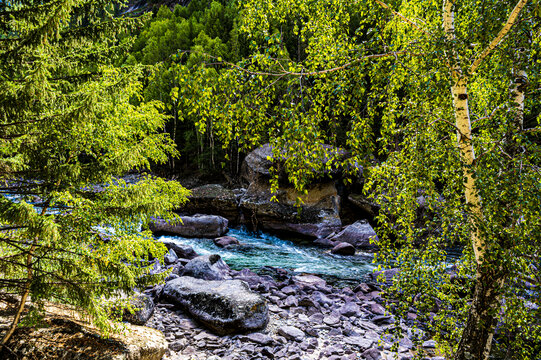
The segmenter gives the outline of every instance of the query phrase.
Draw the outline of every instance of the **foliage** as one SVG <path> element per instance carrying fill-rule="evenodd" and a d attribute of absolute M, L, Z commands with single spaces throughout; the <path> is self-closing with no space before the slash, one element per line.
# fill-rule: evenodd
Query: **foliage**
<path fill-rule="evenodd" d="M 227 60 L 236 61 L 247 54 L 248 48 L 244 40 L 239 34 L 238 24 L 240 15 L 235 1 L 214 1 L 194 0 L 187 6 L 176 5 L 172 12 L 167 6 L 161 6 L 155 16 L 138 35 L 126 63 L 131 64 L 139 63 L 157 65 L 152 77 L 144 91 L 145 100 L 159 100 L 164 102 L 171 117 L 166 128 L 179 148 L 183 166 L 191 166 L 195 165 L 199 168 L 217 169 L 215 156 L 219 155 L 210 132 L 201 133 L 197 115 L 192 112 L 189 104 L 179 100 L 172 95 L 172 89 L 184 85 L 179 82 L 179 78 L 191 75 L 190 70 L 201 62 L 201 53 L 209 53 Z M 212 70 L 207 73 L 210 82 L 219 69 L 211 66 Z M 174 172 L 177 161 L 171 159 L 169 165 Z M 205 127 L 212 127 L 210 121 Z M 195 97 L 199 94 L 194 93 L 189 95 Z"/>
<path fill-rule="evenodd" d="M 108 310 L 104 300 L 157 280 L 157 276 L 151 276 L 149 258 L 161 258 L 165 250 L 163 245 L 154 242 L 149 232 L 140 232 L 140 224 L 149 222 L 152 216 L 169 216 L 168 211 L 184 201 L 188 192 L 178 184 L 146 176 L 134 185 L 115 178 L 129 171 L 148 169 L 151 163 L 162 162 L 175 153 L 174 145 L 166 134 L 158 133 L 167 120 L 160 110 L 163 106 L 159 101 L 142 102 L 141 66 L 116 68 L 111 64 L 132 45 L 122 33 L 141 25 L 141 19 L 112 17 L 119 4 L 106 1 L 0 2 L 0 94 L 0 174 L 3 184 L 0 202 L 0 219 L 2 236 L 0 240 L 0 284 L 2 297 L 12 293 L 20 295 L 21 311 L 28 293 L 38 309 L 44 301 L 66 303 L 85 311 L 102 330 L 109 331 Z M 9 331 L 2 343 L 8 341 Z"/>
<path fill-rule="evenodd" d="M 464 346 L 476 346 L 482 351 L 492 340 L 493 325 L 499 324 L 493 352 L 505 351 L 520 359 L 532 358 L 539 349 L 541 332 L 539 295 L 540 218 L 541 200 L 539 132 L 539 25 L 538 6 L 492 1 L 481 7 L 477 1 L 446 2 L 434 1 L 394 1 L 387 4 L 380 1 L 349 3 L 331 0 L 309 1 L 281 1 L 253 0 L 245 3 L 243 29 L 247 32 L 255 53 L 249 58 L 233 64 L 214 81 L 193 81 L 179 87 L 173 95 L 190 103 L 190 109 L 201 117 L 201 122 L 213 121 L 214 132 L 226 144 L 237 140 L 245 149 L 260 143 L 269 133 L 276 157 L 284 160 L 291 181 L 300 189 L 316 174 L 340 160 L 340 151 L 330 155 L 322 144 L 327 143 L 345 147 L 353 155 L 341 163 L 343 169 L 354 171 L 363 163 L 367 177 L 366 190 L 382 207 L 379 219 L 382 250 L 377 259 L 385 266 L 401 267 L 401 278 L 387 292 L 397 301 L 392 309 L 403 316 L 412 309 L 420 310 L 445 352 L 462 358 Z M 285 33 L 288 26 L 303 48 L 292 55 Z M 450 246 L 461 246 L 464 254 L 456 261 L 446 260 Z M 376 137 L 379 163 L 371 167 L 370 154 Z M 521 16 L 506 30 L 502 26 L 518 8 Z M 454 13 L 453 32 L 443 21 Z M 473 121 L 473 133 L 462 127 L 467 114 L 467 125 Z M 199 75 L 209 71 L 204 64 L 199 67 Z M 496 41 L 503 28 L 508 35 Z M 184 83 L 196 75 L 181 77 Z M 189 96 L 198 93 L 198 102 Z M 471 339 L 479 334 L 479 344 Z M 439 310 L 432 320 L 432 309 Z"/>

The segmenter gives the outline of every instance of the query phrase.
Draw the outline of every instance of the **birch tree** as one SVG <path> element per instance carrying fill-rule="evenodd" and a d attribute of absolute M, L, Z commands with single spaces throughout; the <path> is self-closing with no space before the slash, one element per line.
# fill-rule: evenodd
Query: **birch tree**
<path fill-rule="evenodd" d="M 379 220 L 380 251 L 376 259 L 384 266 L 401 267 L 400 276 L 387 291 L 393 312 L 404 314 L 415 309 L 422 323 L 428 324 L 442 351 L 456 359 L 487 359 L 490 354 L 505 352 L 521 359 L 532 359 L 540 345 L 539 274 L 541 192 L 539 134 L 539 5 L 523 0 L 511 2 L 485 1 L 375 1 L 347 3 L 336 1 L 277 1 L 253 0 L 246 3 L 245 27 L 255 44 L 268 43 L 251 61 L 228 65 L 235 80 L 228 79 L 226 83 L 236 89 L 215 103 L 229 111 L 216 114 L 215 122 L 227 142 L 240 118 L 252 134 L 247 138 L 253 141 L 267 130 L 289 169 L 290 180 L 302 189 L 303 181 L 322 161 L 316 148 L 334 137 L 323 129 L 336 118 L 342 119 L 338 128 L 348 134 L 338 143 L 353 152 L 342 168 L 350 170 L 353 164 L 365 164 L 365 191 L 381 205 Z M 294 59 L 284 45 L 280 26 L 293 23 L 301 41 L 306 41 L 305 57 Z M 280 81 L 287 83 L 287 100 L 277 103 L 275 92 Z M 448 249 L 454 245 L 463 251 L 455 261 L 448 258 Z M 238 83 L 257 88 L 239 99 Z M 376 148 L 379 164 L 367 160 Z M 303 79 L 311 85 L 308 92 Z"/>

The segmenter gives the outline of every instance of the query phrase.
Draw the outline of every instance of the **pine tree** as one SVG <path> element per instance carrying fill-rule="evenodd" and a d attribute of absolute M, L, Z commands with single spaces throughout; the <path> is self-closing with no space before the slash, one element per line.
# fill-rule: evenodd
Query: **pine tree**
<path fill-rule="evenodd" d="M 45 300 L 71 305 L 87 313 L 104 332 L 111 330 L 108 308 L 103 300 L 156 280 L 149 272 L 151 258 L 161 258 L 165 248 L 153 240 L 151 234 L 140 231 L 141 224 L 147 223 L 152 216 L 169 216 L 168 211 L 184 201 L 188 192 L 178 184 L 146 176 L 134 185 L 114 178 L 129 171 L 148 169 L 152 163 L 163 162 L 176 150 L 167 135 L 159 133 L 165 122 L 159 102 L 141 103 L 141 67 L 114 67 L 113 63 L 131 44 L 122 33 L 140 25 L 143 19 L 113 16 L 122 4 L 118 2 L 86 0 L 36 1 L 0 2 L 0 177 L 2 181 L 0 204 L 0 300 L 14 294 L 18 296 L 18 304 L 11 328 L 3 335 L 2 346 L 6 343 L 24 314 L 26 301 L 31 299 L 34 311 L 28 312 L 28 318 L 40 311 Z"/>

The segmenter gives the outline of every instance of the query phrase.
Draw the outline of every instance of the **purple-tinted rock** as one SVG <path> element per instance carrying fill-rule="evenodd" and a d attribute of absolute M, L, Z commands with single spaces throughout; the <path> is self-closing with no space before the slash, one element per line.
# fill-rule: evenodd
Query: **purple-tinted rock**
<path fill-rule="evenodd" d="M 384 315 L 385 313 L 385 308 L 381 305 L 377 303 L 374 303 L 370 304 L 370 310 L 373 314 L 380 315 Z"/>
<path fill-rule="evenodd" d="M 339 233 L 330 237 L 329 240 L 336 242 L 345 242 L 350 244 L 354 246 L 355 248 L 360 249 L 377 250 L 378 246 L 371 241 L 377 242 L 378 238 L 375 232 L 368 222 L 362 221 L 358 221 L 346 227 Z"/>
<path fill-rule="evenodd" d="M 193 250 L 193 248 L 188 245 L 185 245 L 180 243 L 173 240 L 163 239 L 158 240 L 163 243 L 169 250 L 173 250 L 179 258 L 189 259 L 193 259 L 199 255 Z"/>
<path fill-rule="evenodd" d="M 286 307 L 296 307 L 298 306 L 298 302 L 297 298 L 293 295 L 290 295 L 284 300 L 283 305 Z"/>
<path fill-rule="evenodd" d="M 344 242 L 341 242 L 332 248 L 331 253 L 341 255 L 355 255 L 355 248 L 352 244 Z"/>
<path fill-rule="evenodd" d="M 351 302 L 347 302 L 338 310 L 340 314 L 345 316 L 348 317 L 352 316 L 359 317 L 361 313 L 361 309 L 360 308 L 356 303 Z"/>
<path fill-rule="evenodd" d="M 231 236 L 222 236 L 224 237 L 215 238 L 213 241 L 216 246 L 223 248 L 230 246 L 238 245 L 240 244 L 238 240 L 238 239 L 235 238 Z"/>
<path fill-rule="evenodd" d="M 283 326 L 278 329 L 278 333 L 286 338 L 294 340 L 299 342 L 303 340 L 305 336 L 305 333 L 301 330 L 293 326 L 289 326 L 285 325 L 286 326 Z"/>
<path fill-rule="evenodd" d="M 251 291 L 246 283 L 238 280 L 210 281 L 184 276 L 166 283 L 162 295 L 173 304 L 180 305 L 199 321 L 218 334 L 223 335 L 238 332 L 254 331 L 265 327 L 269 321 L 268 308 L 265 299 L 258 294 Z"/>
<path fill-rule="evenodd" d="M 364 351 L 361 355 L 361 358 L 367 360 L 377 360 L 381 359 L 381 355 L 380 351 L 374 348 Z"/>
<path fill-rule="evenodd" d="M 229 274 L 230 270 L 229 266 L 221 259 L 220 255 L 214 254 L 213 255 L 199 256 L 189 261 L 184 268 L 184 275 L 206 280 L 222 280 L 231 278 Z"/>
<path fill-rule="evenodd" d="M 261 345 L 270 345 L 274 343 L 274 341 L 271 337 L 267 335 L 262 333 L 256 332 L 257 333 L 253 333 L 246 335 L 246 338 L 251 341 Z"/>

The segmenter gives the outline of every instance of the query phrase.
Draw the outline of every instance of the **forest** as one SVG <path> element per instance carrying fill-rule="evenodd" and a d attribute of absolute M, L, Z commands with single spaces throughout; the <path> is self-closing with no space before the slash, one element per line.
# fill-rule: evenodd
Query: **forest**
<path fill-rule="evenodd" d="M 541 336 L 541 3 L 536 0 L 243 0 L 21 0 L 0 2 L 0 347 L 1 359 L 428 359 L 437 360 L 540 359 Z"/>

